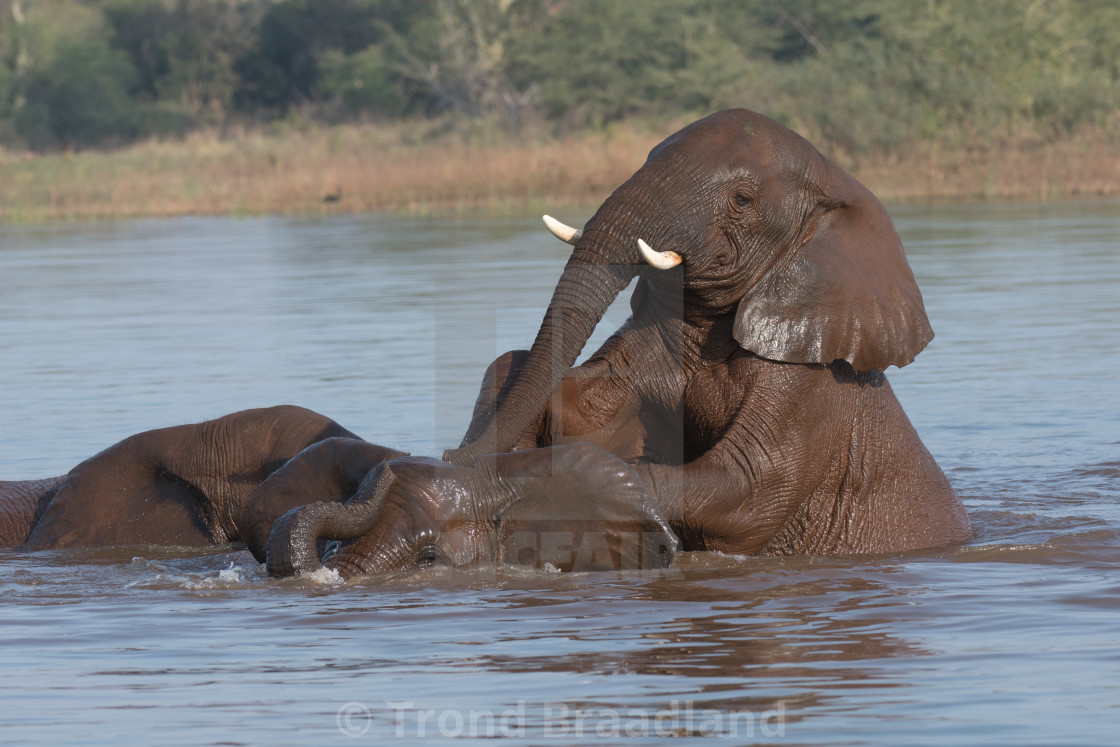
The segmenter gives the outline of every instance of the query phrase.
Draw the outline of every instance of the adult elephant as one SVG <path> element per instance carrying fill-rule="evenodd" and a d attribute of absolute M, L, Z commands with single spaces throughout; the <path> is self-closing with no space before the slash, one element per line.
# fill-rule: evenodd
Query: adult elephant
<path fill-rule="evenodd" d="M 443 455 L 450 463 L 473 465 L 483 454 L 583 440 L 608 448 L 635 466 L 686 548 L 762 554 L 884 552 L 963 542 L 971 528 L 959 499 L 912 427 L 881 371 L 910 363 L 932 337 L 922 299 L 887 211 L 869 191 L 791 130 L 759 114 L 736 108 L 692 123 L 654 148 L 642 168 L 613 193 L 581 231 L 553 225 L 555 234 L 575 245 L 531 349 L 503 355 L 489 368 L 474 418 L 461 447 Z M 570 368 L 611 301 L 637 275 L 631 317 L 583 366 Z"/>
<path fill-rule="evenodd" d="M 327 417 L 299 407 L 283 406 L 243 411 L 202 423 L 153 430 L 131 436 L 85 461 L 63 476 L 39 481 L 0 482 L 0 546 L 32 550 L 132 544 L 176 546 L 198 546 L 238 541 L 245 535 L 260 534 L 261 515 L 280 515 L 292 507 L 314 499 L 314 495 L 273 494 L 270 503 L 246 514 L 246 500 L 263 480 L 310 445 L 329 439 L 353 440 L 358 437 Z M 361 473 L 351 477 L 354 488 L 374 464 L 402 453 L 367 443 L 358 460 L 353 453 L 334 459 L 337 470 Z"/>

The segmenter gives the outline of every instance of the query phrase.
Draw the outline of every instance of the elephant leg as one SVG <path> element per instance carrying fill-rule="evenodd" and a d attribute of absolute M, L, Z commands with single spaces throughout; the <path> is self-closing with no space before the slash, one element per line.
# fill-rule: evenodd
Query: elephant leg
<path fill-rule="evenodd" d="M 630 463 L 635 463 L 646 455 L 649 433 L 641 400 L 627 381 L 611 373 L 611 367 L 601 362 L 590 362 L 572 370 L 554 394 L 543 419 L 541 445 L 559 445 L 581 441 L 592 443 Z"/>
<path fill-rule="evenodd" d="M 0 481 L 0 549 L 14 548 L 24 543 L 65 480 L 65 476 L 61 476 L 42 480 L 20 481 Z"/>
<path fill-rule="evenodd" d="M 316 502 L 342 502 L 354 495 L 362 481 L 375 466 L 388 459 L 407 455 L 402 452 L 357 439 L 337 437 L 315 443 L 303 450 L 262 482 L 248 495 L 236 520 L 238 535 L 259 562 L 266 561 L 268 539 L 274 523 L 290 509 Z"/>
<path fill-rule="evenodd" d="M 499 407 L 503 403 L 513 384 L 517 379 L 528 357 L 528 351 L 516 350 L 504 353 L 492 362 L 486 370 L 474 408 L 471 421 L 462 442 L 463 446 L 474 443 L 486 431 Z M 530 448 L 536 445 L 538 438 L 539 422 L 533 425 L 528 431 L 515 440 L 515 449 Z"/>
<path fill-rule="evenodd" d="M 642 404 L 631 383 L 620 375 L 615 353 L 622 347 L 621 341 L 611 340 L 589 361 L 572 369 L 565 377 L 532 427 L 516 440 L 514 451 L 587 440 L 628 461 L 638 461 L 645 449 L 648 428 L 643 422 Z M 475 405 L 473 417 L 462 445 L 473 444 L 488 428 L 527 360 L 528 352 L 520 350 L 504 353 L 488 367 Z M 503 432 L 499 422 L 497 432 Z"/>
<path fill-rule="evenodd" d="M 688 550 L 717 550 L 731 553 L 773 555 L 821 555 L 903 551 L 962 542 L 969 536 L 969 522 L 951 486 L 918 437 L 885 379 L 854 373 L 846 363 L 817 368 L 780 364 L 745 355 L 737 360 L 728 373 L 745 393 L 726 427 L 719 431 L 700 455 L 681 465 L 648 463 L 636 467 L 661 509 Z"/>

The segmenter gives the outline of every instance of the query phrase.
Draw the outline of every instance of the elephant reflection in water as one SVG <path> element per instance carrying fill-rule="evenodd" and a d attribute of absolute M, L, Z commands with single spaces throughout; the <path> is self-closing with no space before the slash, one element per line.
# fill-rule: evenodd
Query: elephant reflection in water
<path fill-rule="evenodd" d="M 0 484 L 15 497 L 9 523 L 30 531 L 19 543 L 31 549 L 100 540 L 187 543 L 243 539 L 279 576 L 314 569 L 323 558 L 348 574 L 416 564 L 511 558 L 508 538 L 535 536 L 511 556 L 539 564 L 550 530 L 581 537 L 591 524 L 606 529 L 597 560 L 573 550 L 592 567 L 662 566 L 680 539 L 683 549 L 770 555 L 893 552 L 962 542 L 971 530 L 961 502 L 914 430 L 881 371 L 910 363 L 932 337 L 921 296 L 890 218 L 873 194 L 789 129 L 752 111 L 728 110 L 695 122 L 653 148 L 644 166 L 612 194 L 580 231 L 548 221 L 556 234 L 574 246 L 531 349 L 504 354 L 489 367 L 464 441 L 440 460 L 413 458 L 362 442 L 321 416 L 271 426 L 266 439 L 246 446 L 222 419 L 199 427 L 199 433 L 169 429 L 133 437 L 55 482 Z M 636 276 L 631 317 L 585 364 L 572 366 L 614 296 Z M 118 465 L 120 479 L 150 486 L 122 498 L 95 478 L 98 459 Z M 103 508 L 83 516 L 79 497 L 95 496 Z M 107 535 L 97 526 L 104 520 L 117 528 Z"/>
<path fill-rule="evenodd" d="M 641 595 L 619 595 L 615 585 L 604 583 L 602 593 L 611 597 L 610 612 L 587 624 L 573 649 L 563 654 L 500 653 L 475 653 L 470 662 L 473 669 L 511 674 L 565 673 L 587 678 L 599 675 L 673 678 L 696 695 L 686 701 L 692 725 L 702 731 L 706 712 L 763 714 L 781 706 L 787 724 L 811 717 L 812 711 L 851 687 L 904 688 L 911 683 L 905 676 L 891 681 L 889 660 L 918 661 L 932 652 L 906 635 L 907 626 L 899 626 L 900 610 L 889 603 L 899 595 L 898 580 L 889 578 L 896 569 L 878 560 L 854 568 L 847 560 L 828 561 L 793 558 L 735 558 L 694 554 L 683 557 L 673 570 L 644 582 Z M 521 619 L 553 618 L 566 603 L 576 604 L 596 595 L 596 579 L 548 587 L 546 593 L 530 588 L 516 598 L 516 613 Z M 609 645 L 633 619 L 640 619 L 646 646 L 613 650 Z M 905 596 L 897 604 L 906 607 Z"/>

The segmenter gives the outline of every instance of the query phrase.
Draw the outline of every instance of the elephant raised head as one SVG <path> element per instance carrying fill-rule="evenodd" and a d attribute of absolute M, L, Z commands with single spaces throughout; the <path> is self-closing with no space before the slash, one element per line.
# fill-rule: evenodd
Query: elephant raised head
<path fill-rule="evenodd" d="M 319 569 L 321 561 L 344 577 L 435 565 L 457 566 L 496 561 L 564 571 L 614 570 L 668 567 L 679 543 L 637 474 L 619 458 L 589 443 L 490 456 L 467 468 L 420 456 L 392 458 L 374 468 L 348 502 L 318 502 L 292 509 L 273 524 L 267 547 L 267 567 L 272 576 L 291 576 Z M 319 482 L 321 470 L 303 470 L 296 459 L 260 486 L 259 492 L 270 493 L 272 483 L 283 483 L 285 491 L 305 480 Z"/>
<path fill-rule="evenodd" d="M 612 451 L 636 467 L 687 549 L 715 549 L 743 553 L 851 553 L 906 550 L 964 541 L 971 529 L 960 501 L 907 419 L 881 371 L 910 363 L 933 337 L 920 294 L 889 216 L 873 194 L 791 130 L 759 114 L 740 109 L 715 113 L 680 130 L 652 150 L 644 166 L 610 196 L 581 231 L 550 222 L 555 234 L 574 246 L 531 349 L 499 357 L 488 371 L 473 420 L 462 445 L 443 458 L 467 466 L 484 454 L 585 440 Z M 570 368 L 615 296 L 636 276 L 631 318 L 584 365 Z"/>

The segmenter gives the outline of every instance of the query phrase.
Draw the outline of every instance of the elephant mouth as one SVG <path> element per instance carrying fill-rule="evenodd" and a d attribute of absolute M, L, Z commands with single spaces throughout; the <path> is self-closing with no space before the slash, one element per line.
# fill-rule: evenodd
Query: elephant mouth
<path fill-rule="evenodd" d="M 503 562 L 550 572 L 608 572 L 632 569 L 661 569 L 669 567 L 679 546 L 676 536 L 667 526 L 659 526 L 651 522 L 638 526 L 590 520 L 565 522 L 564 532 L 558 532 L 546 521 L 535 527 L 532 521 L 517 522 L 516 528 L 504 530 L 499 558 Z"/>
<path fill-rule="evenodd" d="M 385 571 L 372 555 L 358 551 L 353 546 L 360 541 L 346 541 L 332 540 L 325 543 L 320 554 L 322 567 L 336 572 L 344 579 L 349 579 L 356 576 L 376 574 Z"/>
<path fill-rule="evenodd" d="M 317 502 L 291 509 L 277 520 L 270 531 L 267 546 L 266 563 L 270 577 L 286 577 L 311 572 L 323 567 L 321 558 L 329 557 L 337 571 L 343 558 L 348 558 L 356 554 L 346 551 L 355 548 L 355 541 L 364 540 L 381 514 L 393 482 L 390 462 L 382 462 L 366 476 L 355 495 L 347 503 Z M 339 544 L 328 554 L 325 545 L 332 541 Z"/>

